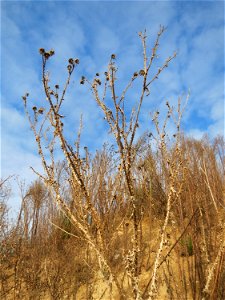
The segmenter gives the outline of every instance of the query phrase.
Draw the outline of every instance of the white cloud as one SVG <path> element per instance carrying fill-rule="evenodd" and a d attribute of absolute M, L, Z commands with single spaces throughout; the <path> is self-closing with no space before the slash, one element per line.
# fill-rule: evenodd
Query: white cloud
<path fill-rule="evenodd" d="M 225 127 L 224 118 L 222 118 L 218 120 L 208 127 L 208 131 L 210 135 L 210 136 L 215 137 L 218 135 L 220 135 L 224 137 L 225 135 Z"/>
<path fill-rule="evenodd" d="M 189 136 L 192 138 L 199 140 L 202 138 L 205 133 L 205 131 L 202 131 L 198 129 L 192 129 L 188 131 L 187 134 Z"/>

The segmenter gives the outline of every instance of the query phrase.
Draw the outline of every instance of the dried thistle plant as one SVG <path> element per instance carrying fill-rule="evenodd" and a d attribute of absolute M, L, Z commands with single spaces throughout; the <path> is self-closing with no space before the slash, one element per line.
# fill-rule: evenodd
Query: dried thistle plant
<path fill-rule="evenodd" d="M 58 83 L 51 87 L 47 64 L 54 54 L 54 50 L 46 51 L 43 47 L 39 50 L 42 60 L 42 79 L 46 100 L 43 106 L 29 103 L 29 94 L 24 94 L 23 99 L 26 113 L 37 144 L 38 151 L 44 170 L 43 174 L 33 170 L 46 185 L 48 199 L 53 200 L 61 211 L 59 224 L 54 213 L 49 225 L 61 232 L 64 238 L 63 243 L 67 239 L 73 238 L 81 243 L 85 254 L 80 253 L 87 268 L 94 268 L 95 275 L 105 281 L 108 286 L 101 297 L 106 293 L 108 299 L 157 299 L 160 294 L 161 276 L 165 279 L 171 295 L 181 295 L 183 291 L 188 298 L 186 280 L 192 282 L 191 291 L 193 296 L 203 294 L 203 281 L 197 286 L 193 284 L 192 268 L 197 267 L 197 261 L 207 260 L 209 270 L 205 284 L 204 292 L 208 294 L 214 273 L 219 274 L 215 264 L 222 258 L 222 245 L 213 263 L 210 257 L 210 244 L 206 235 L 205 224 L 210 225 L 213 219 L 210 214 L 205 213 L 207 205 L 199 201 L 185 203 L 182 197 L 192 198 L 188 193 L 192 170 L 189 166 L 195 163 L 189 149 L 182 134 L 181 127 L 181 119 L 189 97 L 183 103 L 179 97 L 177 108 L 172 107 L 169 102 L 166 103 L 167 111 L 165 121 L 161 124 L 159 111 L 155 112 L 152 118 L 156 131 L 136 141 L 143 103 L 151 94 L 151 86 L 176 56 L 176 53 L 166 59 L 162 66 L 154 72 L 154 62 L 158 55 L 159 40 L 166 29 L 161 26 L 149 56 L 146 31 L 139 33 L 143 52 L 143 64 L 139 70 L 134 70 L 122 92 L 118 94 L 118 79 L 117 55 L 113 53 L 103 76 L 97 72 L 92 80 L 83 75 L 80 80 L 80 85 L 87 85 L 101 111 L 114 139 L 114 149 L 105 147 L 92 158 L 88 147 L 84 147 L 84 157 L 81 156 L 81 143 L 82 117 L 75 144 L 71 145 L 67 139 L 64 130 L 64 117 L 62 109 L 72 77 L 80 62 L 79 58 L 69 58 L 67 69 L 68 76 L 63 88 Z M 191 234 L 192 256 L 196 257 L 196 264 L 192 266 L 187 260 L 189 273 L 184 275 L 184 287 L 177 287 L 177 280 L 169 279 L 170 265 L 170 257 L 176 250 L 187 232 Z M 210 196 L 210 205 L 212 204 L 221 225 L 222 221 L 219 209 L 221 202 L 215 194 L 215 188 L 211 181 L 210 173 L 203 160 L 200 173 L 198 167 L 195 176 L 202 179 L 203 189 L 194 191 L 196 196 L 207 190 Z M 143 230 L 147 216 L 150 228 L 158 217 L 161 223 L 158 237 L 154 232 L 153 241 L 146 243 L 146 234 Z M 38 217 L 42 203 L 39 198 L 35 203 L 34 208 L 32 231 L 33 241 L 38 235 Z M 128 97 L 136 81 L 141 87 L 137 105 L 131 109 Z M 170 246 L 168 246 L 168 231 L 175 222 L 179 222 L 179 234 Z M 46 263 L 43 273 L 48 281 L 50 293 L 56 288 Z M 65 269 L 57 258 L 58 265 L 54 265 L 57 282 L 62 282 L 57 268 Z M 63 152 L 64 160 L 60 165 L 56 160 L 56 152 L 59 150 Z M 93 293 L 92 284 L 87 278 L 87 295 L 91 298 Z M 176 130 L 169 136 L 168 125 L 171 121 Z M 27 221 L 29 214 L 24 200 L 23 213 Z M 199 225 L 204 238 L 198 237 L 196 232 Z M 160 207 L 162 213 L 158 213 L 155 208 L 149 213 L 153 206 Z M 156 146 L 155 154 L 151 149 L 152 140 Z M 146 274 L 146 260 L 150 266 Z M 61 294 L 64 288 L 60 286 L 58 290 Z M 217 175 L 215 166 L 212 172 Z M 198 248 L 199 240 L 203 246 Z M 163 270 L 163 276 L 161 266 L 167 266 Z M 150 254 L 146 254 L 148 247 Z M 154 256 L 150 253 L 154 249 Z M 143 144 L 147 150 L 142 149 Z M 162 201 L 158 203 L 160 196 Z M 202 274 L 199 266 L 199 274 Z"/>
<path fill-rule="evenodd" d="M 121 296 L 124 296 L 124 292 L 117 278 L 109 264 L 105 255 L 106 251 L 106 243 L 104 235 L 104 230 L 99 213 L 94 204 L 91 197 L 86 176 L 87 172 L 87 166 L 82 165 L 79 153 L 79 138 L 76 151 L 69 144 L 64 136 L 62 118 L 60 111 L 63 102 L 73 73 L 79 63 L 79 59 L 70 58 L 68 61 L 68 77 L 60 97 L 59 92 L 60 92 L 59 85 L 55 85 L 55 90 L 50 87 L 50 81 L 48 72 L 46 70 L 47 61 L 54 55 L 54 50 L 46 51 L 42 47 L 39 51 L 42 57 L 42 79 L 47 102 L 49 108 L 42 108 L 33 107 L 33 112 L 34 116 L 32 119 L 27 105 L 28 101 L 28 93 L 23 98 L 26 112 L 38 146 L 38 152 L 41 158 L 45 173 L 45 176 L 33 170 L 46 184 L 60 208 L 81 232 L 85 239 L 95 251 L 99 260 L 100 269 L 106 269 L 109 274 L 110 281 L 115 283 Z M 130 80 L 120 96 L 116 92 L 116 77 L 117 69 L 115 61 L 116 55 L 112 54 L 108 65 L 108 69 L 105 73 L 104 88 L 103 96 L 100 98 L 99 88 L 102 83 L 98 73 L 92 82 L 82 76 L 80 84 L 88 83 L 95 99 L 98 105 L 105 115 L 105 119 L 109 125 L 116 142 L 120 159 L 120 172 L 124 177 L 128 195 L 128 201 L 131 205 L 130 217 L 133 225 L 132 234 L 132 249 L 129 250 L 131 259 L 125 259 L 129 272 L 132 284 L 133 295 L 134 299 L 142 299 L 139 283 L 139 279 L 140 259 L 139 254 L 141 245 L 140 232 L 140 223 L 138 219 L 138 200 L 135 194 L 135 190 L 134 183 L 135 179 L 133 166 L 136 159 L 136 155 L 134 142 L 139 122 L 142 105 L 145 97 L 150 95 L 150 89 L 151 85 L 158 77 L 176 55 L 176 53 L 167 59 L 163 65 L 150 77 L 149 73 L 156 57 L 160 38 L 166 28 L 160 27 L 150 58 L 147 53 L 148 51 L 146 44 L 147 37 L 146 32 L 140 32 L 139 36 L 141 40 L 143 49 L 143 68 L 138 72 L 134 72 Z M 75 215 L 67 204 L 60 191 L 61 187 L 56 179 L 55 168 L 54 149 L 57 139 L 60 143 L 60 146 L 67 162 L 71 188 L 76 190 L 79 189 L 86 202 L 78 202 L 81 206 L 78 213 Z M 133 108 L 131 115 L 127 116 L 126 105 L 127 107 L 126 98 L 127 92 L 131 89 L 133 82 L 140 76 L 142 83 L 142 88 L 137 108 Z M 43 140 L 44 136 L 49 136 L 45 130 L 53 129 L 50 140 L 47 145 L 52 163 L 48 164 L 46 156 L 43 149 Z M 86 217 L 90 215 L 96 228 L 97 238 L 93 237 Z M 107 106 L 105 102 L 106 94 L 109 89 L 112 99 L 113 108 Z M 39 115 L 43 115 L 41 121 L 39 121 Z M 168 221 L 168 215 L 165 222 L 165 228 Z M 168 212 L 170 209 L 170 202 L 168 202 Z M 50 125 L 45 129 L 45 123 Z M 171 195 L 174 193 L 171 185 Z"/>

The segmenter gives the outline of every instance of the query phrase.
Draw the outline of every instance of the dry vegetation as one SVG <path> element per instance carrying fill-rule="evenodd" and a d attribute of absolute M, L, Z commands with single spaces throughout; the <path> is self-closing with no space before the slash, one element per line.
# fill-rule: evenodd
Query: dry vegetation
<path fill-rule="evenodd" d="M 7 182 L 1 180 L 1 207 L 0 224 L 1 228 L 0 271 L 1 299 L 185 299 L 225 299 L 225 244 L 224 161 L 224 139 L 219 137 L 211 141 L 206 137 L 199 141 L 186 137 L 181 133 L 180 124 L 186 101 L 178 100 L 177 108 L 171 107 L 170 102 L 165 103 L 167 112 L 164 122 L 159 121 L 159 111 L 152 115 L 155 131 L 145 133 L 139 140 L 136 136 L 142 104 L 150 92 L 151 85 L 176 55 L 170 56 L 154 75 L 150 72 L 157 55 L 159 40 L 165 28 L 160 28 L 149 58 L 146 43 L 146 32 L 139 34 L 143 48 L 143 66 L 141 70 L 134 73 L 121 95 L 117 95 L 117 88 L 115 56 L 113 53 L 103 79 L 98 73 L 92 81 L 82 76 L 80 83 L 88 85 L 115 139 L 115 144 L 111 146 L 106 145 L 92 156 L 87 147 L 80 151 L 80 130 L 75 144 L 71 145 L 65 137 L 61 112 L 65 95 L 73 73 L 79 63 L 79 59 L 69 59 L 67 82 L 61 92 L 57 84 L 52 90 L 46 66 L 48 60 L 55 54 L 40 48 L 43 70 L 43 84 L 46 97 L 45 108 L 30 107 L 28 93 L 23 97 L 26 113 L 35 137 L 44 170 L 43 175 L 36 172 L 39 178 L 23 193 L 21 207 L 16 223 L 10 227 L 7 215 L 7 199 L 9 192 L 6 186 Z M 126 95 L 136 83 L 141 87 L 137 105 L 130 113 Z M 57 163 L 55 153 L 61 149 L 65 159 Z M 170 136 L 167 129 L 171 121 L 176 129 Z"/>

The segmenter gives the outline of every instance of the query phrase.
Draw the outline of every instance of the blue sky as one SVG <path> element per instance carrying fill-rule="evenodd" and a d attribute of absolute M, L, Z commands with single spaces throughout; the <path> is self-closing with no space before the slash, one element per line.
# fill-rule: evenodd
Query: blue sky
<path fill-rule="evenodd" d="M 179 54 L 155 84 L 150 95 L 144 104 L 140 127 L 140 133 L 151 127 L 149 112 L 156 109 L 164 110 L 166 99 L 175 104 L 178 96 L 187 94 L 190 88 L 190 100 L 183 121 L 183 127 L 186 133 L 199 139 L 206 132 L 211 138 L 219 134 L 224 134 L 224 2 L 214 1 L 107 1 L 1 1 L 1 8 L 1 172 L 2 177 L 15 174 L 28 183 L 35 178 L 29 166 L 41 170 L 39 158 L 37 154 L 35 142 L 24 114 L 21 96 L 29 90 L 31 101 L 40 105 L 44 99 L 41 82 L 41 60 L 38 50 L 41 46 L 46 49 L 54 48 L 56 55 L 50 60 L 49 67 L 53 84 L 57 83 L 61 86 L 66 77 L 66 65 L 69 57 L 76 57 L 80 58 L 80 64 L 75 74 L 64 105 L 64 112 L 66 116 L 66 125 L 68 137 L 75 140 L 81 112 L 83 116 L 84 127 L 83 131 L 82 144 L 87 145 L 93 150 L 100 147 L 109 137 L 101 114 L 87 88 L 78 84 L 81 74 L 91 78 L 98 72 L 104 72 L 111 54 L 116 53 L 119 70 L 118 75 L 121 84 L 117 89 L 122 89 L 132 73 L 141 68 L 142 58 L 141 44 L 137 32 L 147 29 L 149 50 L 150 52 L 160 24 L 168 27 L 160 42 L 158 66 L 170 55 L 176 50 Z M 134 96 L 139 91 L 135 89 Z"/>

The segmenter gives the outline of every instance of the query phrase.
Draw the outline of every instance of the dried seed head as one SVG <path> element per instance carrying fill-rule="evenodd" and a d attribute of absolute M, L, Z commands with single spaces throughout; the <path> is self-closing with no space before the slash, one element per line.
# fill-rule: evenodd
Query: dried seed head
<path fill-rule="evenodd" d="M 134 72 L 133 76 L 134 78 L 138 77 L 138 72 Z"/>
<path fill-rule="evenodd" d="M 96 78 L 95 81 L 97 84 L 101 85 L 101 80 L 98 78 Z"/>
<path fill-rule="evenodd" d="M 56 53 L 55 52 L 52 48 L 49 52 L 50 56 L 52 56 Z"/>
<path fill-rule="evenodd" d="M 85 80 L 85 78 L 86 77 L 82 76 L 80 82 L 80 84 L 84 84 Z"/>
<path fill-rule="evenodd" d="M 59 85 L 57 83 L 55 86 L 56 89 L 59 89 Z"/>
<path fill-rule="evenodd" d="M 45 54 L 45 49 L 44 48 L 40 48 L 39 51 L 40 54 L 43 55 Z"/>
<path fill-rule="evenodd" d="M 68 65 L 67 68 L 70 73 L 72 69 L 72 66 L 70 65 Z"/>
<path fill-rule="evenodd" d="M 99 73 L 96 73 L 97 78 L 99 75 Z"/>
<path fill-rule="evenodd" d="M 114 55 L 113 53 L 111 56 L 111 59 L 115 59 L 116 57 L 115 53 Z"/>
<path fill-rule="evenodd" d="M 79 64 L 79 62 L 80 62 L 78 58 L 75 58 L 74 60 L 75 64 Z"/>
<path fill-rule="evenodd" d="M 44 108 L 40 107 L 42 108 L 39 108 L 38 112 L 39 114 L 43 114 L 44 110 Z"/>
<path fill-rule="evenodd" d="M 73 58 L 71 58 L 68 60 L 69 64 L 74 64 L 74 62 Z"/>
<path fill-rule="evenodd" d="M 45 51 L 44 56 L 47 60 L 50 56 L 50 53 L 49 52 L 46 52 Z"/>
<path fill-rule="evenodd" d="M 35 111 L 37 110 L 37 107 L 35 106 L 34 105 L 32 109 Z"/>
<path fill-rule="evenodd" d="M 145 75 L 145 71 L 143 69 L 139 71 L 139 75 L 144 76 Z"/>
<path fill-rule="evenodd" d="M 104 72 L 104 75 L 107 76 L 108 76 L 108 72 Z"/>

